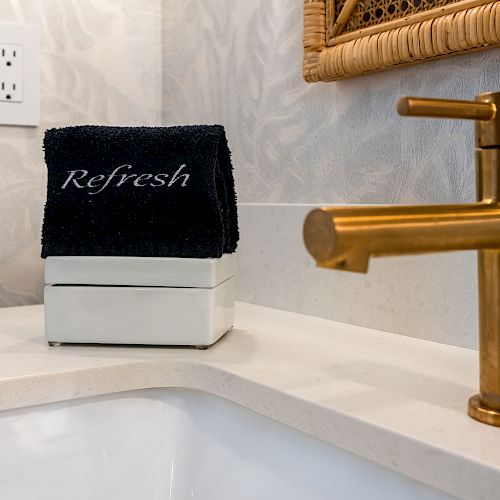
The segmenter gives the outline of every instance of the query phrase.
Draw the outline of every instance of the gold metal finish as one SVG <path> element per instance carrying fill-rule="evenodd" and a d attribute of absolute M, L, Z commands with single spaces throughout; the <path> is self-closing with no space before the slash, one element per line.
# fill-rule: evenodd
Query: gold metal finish
<path fill-rule="evenodd" d="M 480 395 L 476 395 L 469 398 L 468 412 L 469 416 L 479 421 L 493 426 L 500 427 L 500 412 L 492 409 L 482 404 L 480 399 Z"/>
<path fill-rule="evenodd" d="M 493 147 L 500 147 L 500 117 L 496 116 L 490 121 L 476 121 L 476 145 L 478 148 Z M 494 104 L 499 111 L 500 109 L 500 93 L 484 93 L 476 96 L 476 102 L 487 103 Z"/>
<path fill-rule="evenodd" d="M 500 209 L 499 205 L 471 204 L 472 205 L 431 206 L 427 207 L 409 206 L 385 207 L 345 207 L 317 209 L 308 214 L 304 228 L 304 240 L 309 253 L 316 259 L 318 266 L 360 272 L 367 272 L 369 256 L 377 256 L 458 250 L 487 249 L 500 248 Z"/>
<path fill-rule="evenodd" d="M 403 98 L 399 101 L 398 109 L 403 115 L 469 119 L 476 119 L 477 203 L 457 205 L 358 207 L 327 207 L 311 211 L 304 222 L 304 239 L 306 247 L 320 267 L 361 272 L 367 272 L 369 257 L 376 256 L 459 250 L 478 250 L 479 323 L 480 351 L 480 393 L 469 400 L 469 415 L 478 421 L 500 427 L 500 115 L 496 113 L 500 102 L 500 93 L 478 95 L 475 101 L 444 101 L 433 99 Z"/>
<path fill-rule="evenodd" d="M 444 100 L 412 97 L 402 97 L 399 101 L 397 107 L 400 114 L 404 116 L 443 118 L 470 119 L 476 120 L 476 145 L 478 148 L 493 147 L 500 147 L 500 117 L 497 112 L 500 108 L 500 93 L 486 93 L 476 96 L 475 101 Z"/>
<path fill-rule="evenodd" d="M 403 97 L 399 100 L 397 108 L 400 115 L 407 116 L 433 117 L 446 118 L 469 119 L 480 120 L 494 120 L 496 113 L 496 106 L 491 103 L 479 103 L 468 101 L 431 99 L 427 98 Z"/>

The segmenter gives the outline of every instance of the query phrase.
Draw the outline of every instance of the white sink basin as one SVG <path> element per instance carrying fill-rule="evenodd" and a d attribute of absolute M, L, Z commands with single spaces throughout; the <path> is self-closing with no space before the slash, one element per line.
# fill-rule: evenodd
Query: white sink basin
<path fill-rule="evenodd" d="M 448 495 L 222 399 L 200 392 L 177 389 L 159 389 L 138 391 L 0 413 L 0 499 L 5 500 L 120 500 L 194 499 L 205 500 L 324 500 L 381 499 L 385 500 L 450 499 Z"/>

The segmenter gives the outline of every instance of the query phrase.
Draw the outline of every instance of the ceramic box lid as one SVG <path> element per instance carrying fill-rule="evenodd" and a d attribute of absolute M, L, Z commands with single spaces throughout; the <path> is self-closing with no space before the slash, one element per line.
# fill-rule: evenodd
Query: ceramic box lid
<path fill-rule="evenodd" d="M 218 285 L 235 274 L 235 254 L 226 254 L 219 258 L 198 259 L 194 258 L 135 257 L 91 256 L 67 256 L 47 257 L 45 264 L 45 283 L 50 284 L 73 285 L 97 285 L 167 287 L 212 288 Z"/>

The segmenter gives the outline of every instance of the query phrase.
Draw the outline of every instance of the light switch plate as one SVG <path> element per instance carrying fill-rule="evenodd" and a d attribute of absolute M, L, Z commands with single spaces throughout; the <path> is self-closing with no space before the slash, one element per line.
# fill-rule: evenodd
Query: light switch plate
<path fill-rule="evenodd" d="M 9 23 L 0 23 L 0 125 L 38 126 L 40 120 L 39 103 L 39 28 L 35 25 L 29 25 Z"/>

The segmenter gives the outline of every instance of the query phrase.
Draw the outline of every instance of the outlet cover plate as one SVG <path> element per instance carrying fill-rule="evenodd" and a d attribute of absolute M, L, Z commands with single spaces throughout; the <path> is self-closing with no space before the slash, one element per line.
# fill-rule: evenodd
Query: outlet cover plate
<path fill-rule="evenodd" d="M 24 69 L 23 56 L 24 51 L 22 45 L 0 44 L 0 101 L 7 102 L 14 102 L 19 103 L 23 102 L 24 82 L 24 77 L 23 73 Z"/>
<path fill-rule="evenodd" d="M 38 126 L 40 121 L 39 100 L 39 66 L 40 38 L 38 26 L 12 23 L 0 23 L 0 125 Z"/>

